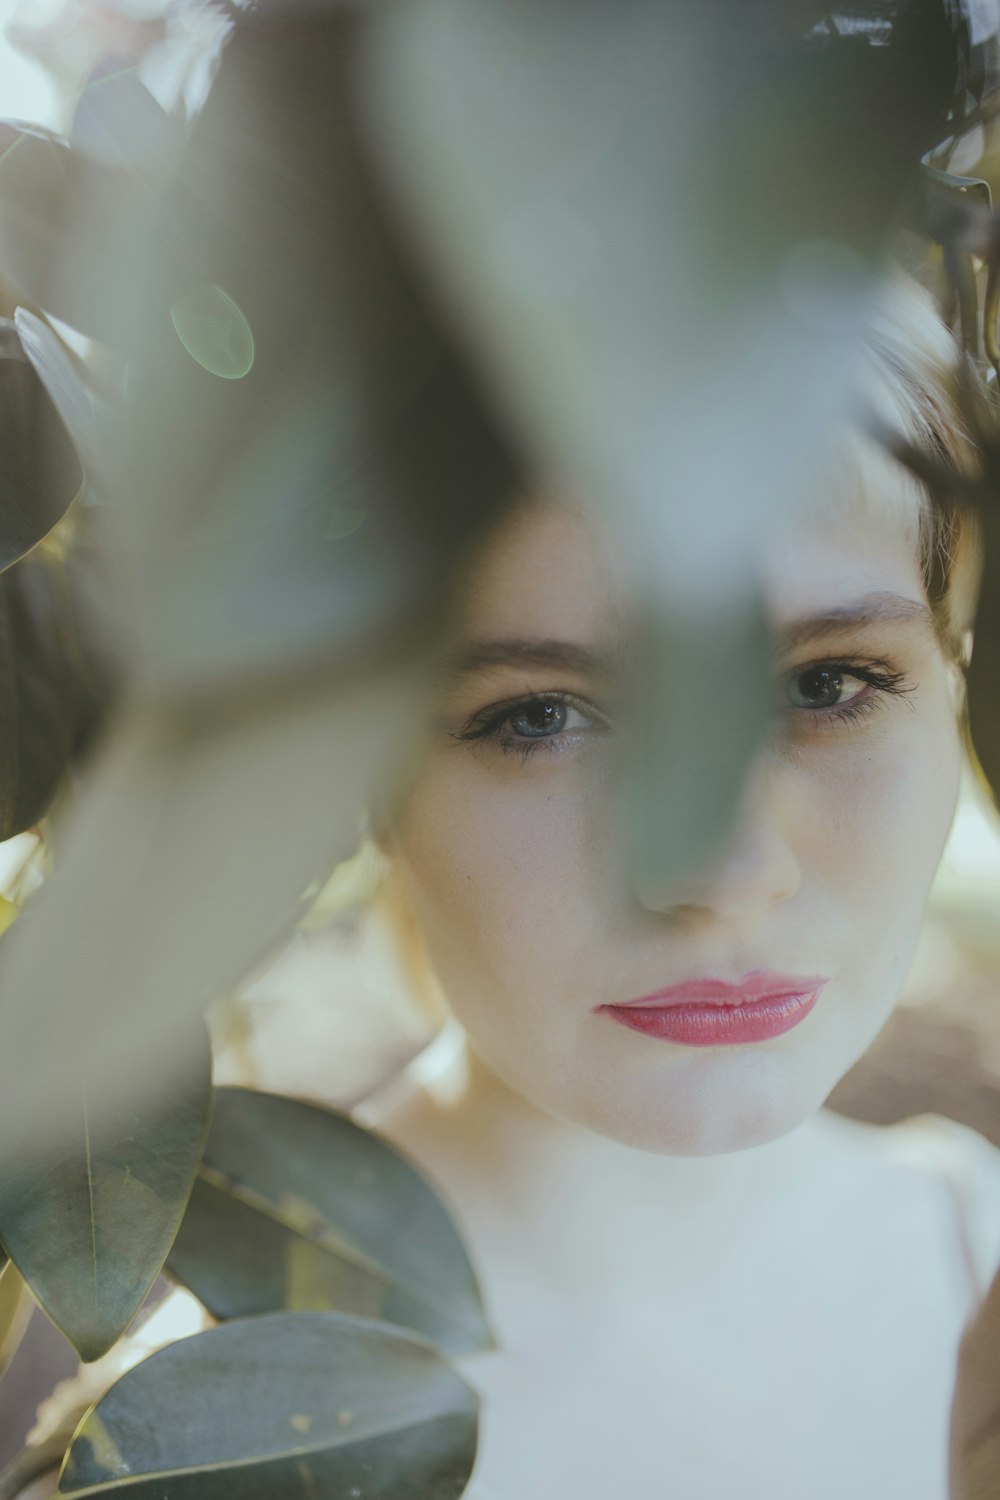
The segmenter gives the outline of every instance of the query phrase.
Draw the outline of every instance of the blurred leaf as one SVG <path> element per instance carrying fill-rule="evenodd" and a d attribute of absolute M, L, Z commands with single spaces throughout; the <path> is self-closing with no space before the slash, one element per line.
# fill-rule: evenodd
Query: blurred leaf
<path fill-rule="evenodd" d="M 359 812 L 419 721 L 427 693 L 423 677 L 369 665 L 365 673 L 295 680 L 262 697 L 160 709 L 132 702 L 92 765 L 86 788 L 60 824 L 60 867 L 5 936 L 0 953 L 0 1021 L 4 1074 L 0 1097 L 0 1137 L 9 1160 L 75 1130 L 74 1073 L 83 1061 L 95 1081 L 94 1112 L 140 1102 L 155 1085 L 160 1057 L 183 1042 L 190 1019 L 213 997 L 229 989 L 288 932 L 309 883 L 355 849 L 359 838 Z"/>
<path fill-rule="evenodd" d="M 72 440 L 86 468 L 94 467 L 98 454 L 97 424 L 95 412 L 95 398 L 82 371 L 60 337 L 47 321 L 25 308 L 15 310 L 14 323 L 25 356 L 33 368 Z"/>
<path fill-rule="evenodd" d="M 219 1319 L 281 1309 L 334 1309 L 403 1325 L 424 1335 L 449 1354 L 493 1347 L 474 1274 L 457 1230 L 429 1184 L 394 1150 L 344 1115 L 282 1096 L 235 1088 L 216 1089 L 211 1132 L 191 1200 L 166 1266 Z"/>
<path fill-rule="evenodd" d="M 882 28 L 842 45 L 835 28 L 810 28 L 799 5 L 697 5 L 641 0 L 627 6 L 510 5 L 506 0 L 414 0 L 408 5 L 371 7 L 359 88 L 372 143 L 399 212 L 436 279 L 439 295 L 491 379 L 497 404 L 555 491 L 581 497 L 606 516 L 633 563 L 636 596 L 660 653 L 650 652 L 641 693 L 652 699 L 664 685 L 689 686 L 683 661 L 699 662 L 698 690 L 670 700 L 670 713 L 648 718 L 640 762 L 668 768 L 652 796 L 649 776 L 630 784 L 631 867 L 644 883 L 659 887 L 700 859 L 728 825 L 765 723 L 768 698 L 715 691 L 733 677 L 733 645 L 749 689 L 765 680 L 759 573 L 774 530 L 814 489 L 856 402 L 860 344 L 882 246 L 907 179 L 939 128 L 954 78 L 946 23 L 920 7 L 895 8 Z"/>
<path fill-rule="evenodd" d="M 81 488 L 82 476 L 80 465 L 43 384 L 25 352 L 15 324 L 3 318 L 0 322 L 0 430 L 3 440 L 4 463 L 0 472 L 0 570 L 10 567 L 30 550 L 58 523 Z"/>
<path fill-rule="evenodd" d="M 187 1202 L 206 1135 L 211 1094 L 209 1049 L 202 1029 L 198 1056 L 168 1107 L 150 1111 L 118 1109 L 113 1118 L 103 1110 L 99 1129 L 91 1123 L 93 1085 L 84 1072 L 64 1082 L 67 1093 L 75 1093 L 78 1113 L 75 1139 L 64 1138 L 56 1150 L 44 1150 L 16 1169 L 6 1165 L 0 1171 L 0 1239 L 37 1300 L 86 1362 L 100 1357 L 119 1338 L 138 1309 L 161 1268 Z"/>
<path fill-rule="evenodd" d="M 26 277 L 50 251 L 56 300 L 33 299 L 57 316 L 111 343 L 128 360 L 126 412 L 102 453 L 102 508 L 123 609 L 115 637 L 128 652 L 128 702 L 60 830 L 60 868 L 0 953 L 0 1032 L 15 1063 L 0 1096 L 0 1138 L 13 1156 L 58 1135 L 65 1098 L 61 1058 L 45 1037 L 62 1034 L 67 1055 L 87 1054 L 108 1101 L 142 1093 L 143 1057 L 169 1045 L 175 1025 L 242 978 L 284 934 L 308 885 L 357 848 L 362 811 L 378 785 L 397 775 L 425 716 L 431 661 L 461 560 L 518 487 L 521 466 L 390 222 L 356 117 L 353 86 L 355 17 L 348 7 L 301 20 L 283 8 L 271 26 L 247 11 L 176 172 L 135 173 L 76 159 L 51 140 L 18 141 L 0 166 L 0 265 L 7 225 Z M 209 283 L 237 304 L 255 342 L 254 367 L 240 380 L 220 379 L 190 357 L 168 315 L 177 298 Z"/>
<path fill-rule="evenodd" d="M 74 165 L 68 146 L 50 131 L 0 121 L 0 260 L 6 277 L 16 285 L 29 302 L 47 306 L 52 261 L 67 210 Z"/>
<path fill-rule="evenodd" d="M 128 338 L 128 400 L 118 442 L 113 519 L 135 575 L 137 667 L 155 692 L 254 689 L 286 671 L 340 664 L 386 644 L 402 656 L 431 637 L 441 617 L 453 569 L 521 483 L 521 464 L 483 395 L 478 376 L 441 318 L 389 212 L 358 124 L 354 92 L 357 19 L 352 7 L 304 13 L 296 5 L 241 18 L 178 167 L 161 182 L 163 229 L 142 265 L 142 291 Z"/>
<path fill-rule="evenodd" d="M 478 1401 L 474 1392 L 425 1342 L 379 1324 L 330 1313 L 273 1314 L 229 1323 L 166 1347 L 126 1374 L 103 1398 L 79 1427 L 60 1479 L 60 1494 L 121 1496 L 126 1500 L 314 1500 L 358 1494 L 366 1500 L 457 1500 L 467 1485 L 475 1457 Z"/>
<path fill-rule="evenodd" d="M 106 667 L 92 648 L 80 604 L 77 580 L 85 570 L 82 562 L 34 553 L 0 575 L 0 841 L 32 827 L 47 811 L 60 780 L 88 746 L 102 716 L 110 688 Z"/>
<path fill-rule="evenodd" d="M 183 128 L 179 119 L 167 113 L 144 85 L 135 66 L 113 54 L 101 62 L 81 89 L 76 103 L 70 135 L 73 149 L 88 158 L 118 167 L 147 172 L 169 168 L 175 161 L 183 142 Z"/>
<path fill-rule="evenodd" d="M 0 263 L 6 276 L 27 302 L 88 335 L 113 345 L 127 339 L 144 297 L 144 280 L 136 269 L 144 266 L 164 228 L 156 186 L 136 171 L 95 161 L 44 129 L 0 121 Z"/>
<path fill-rule="evenodd" d="M 16 1267 L 0 1252 L 0 1378 L 5 1373 L 15 1355 L 26 1330 L 34 1305 L 26 1286 Z"/>
<path fill-rule="evenodd" d="M 735 806 L 745 782 L 748 758 L 764 740 L 774 693 L 770 636 L 762 605 L 752 598 L 740 607 L 720 608 L 701 622 L 665 607 L 647 616 L 637 647 L 635 722 L 640 730 L 632 742 L 625 807 L 628 841 L 636 862 L 631 875 L 643 900 L 655 908 L 670 902 L 672 872 L 695 866 L 727 830 L 726 810 Z M 698 701 L 699 712 L 678 713 L 678 705 Z M 673 847 L 666 857 L 658 845 L 668 833 Z M 722 682 L 725 690 L 706 692 L 706 685 Z M 653 807 L 659 808 L 663 817 L 650 816 Z"/>

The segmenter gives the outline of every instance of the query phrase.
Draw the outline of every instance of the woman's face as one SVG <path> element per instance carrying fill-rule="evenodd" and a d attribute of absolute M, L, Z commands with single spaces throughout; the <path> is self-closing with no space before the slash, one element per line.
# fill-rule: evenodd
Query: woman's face
<path fill-rule="evenodd" d="M 546 1112 L 645 1150 L 690 1155 L 736 1150 L 777 1137 L 813 1113 L 886 1022 L 909 967 L 927 892 L 954 813 L 960 761 L 952 676 L 932 628 L 912 543 L 890 520 L 846 514 L 800 524 L 771 549 L 766 589 L 777 632 L 791 641 L 775 665 L 780 707 L 777 731 L 751 770 L 740 814 L 726 846 L 653 903 L 630 884 L 619 856 L 621 730 L 610 681 L 592 663 L 627 656 L 624 601 L 590 525 L 566 509 L 538 504 L 512 516 L 475 567 L 459 622 L 455 673 L 443 689 L 437 728 L 389 847 L 445 994 L 483 1062 L 509 1086 Z M 633 1030 L 604 1009 L 699 981 L 782 989 L 775 975 L 821 984 L 815 1004 L 787 1030 L 748 1041 L 695 1031 L 682 1039 Z"/>

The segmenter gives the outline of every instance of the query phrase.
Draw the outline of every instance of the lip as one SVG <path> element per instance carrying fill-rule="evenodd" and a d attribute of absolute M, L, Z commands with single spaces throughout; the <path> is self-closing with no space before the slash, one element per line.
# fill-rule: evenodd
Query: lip
<path fill-rule="evenodd" d="M 598 1006 L 596 1011 L 631 1029 L 657 1038 L 691 1046 L 710 1046 L 763 1041 L 783 1034 L 802 1022 L 815 1005 L 827 980 L 825 976 L 796 976 L 769 971 L 755 971 L 734 983 L 711 978 L 689 980 L 628 1002 Z"/>

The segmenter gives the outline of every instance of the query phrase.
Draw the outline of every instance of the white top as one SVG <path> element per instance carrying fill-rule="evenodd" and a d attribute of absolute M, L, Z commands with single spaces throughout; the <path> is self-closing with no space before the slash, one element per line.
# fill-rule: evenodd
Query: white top
<path fill-rule="evenodd" d="M 504 1349 L 455 1362 L 483 1397 L 478 1458 L 466 1500 L 863 1500 L 947 1500 L 948 1430 L 959 1337 L 1000 1265 L 1000 1151 L 975 1132 L 941 1116 L 922 1115 L 883 1130 L 822 1112 L 823 1160 L 816 1160 L 820 1190 L 803 1215 L 772 1287 L 740 1278 L 740 1265 L 722 1260 L 705 1283 L 667 1288 L 651 1322 L 648 1289 L 616 1320 L 611 1338 L 597 1324 L 568 1330 L 548 1313 L 551 1279 L 540 1293 L 533 1319 L 508 1320 Z M 687 1353 L 670 1365 L 669 1329 Z M 484 1287 L 502 1305 L 505 1289 L 488 1275 Z M 512 1296 L 524 1301 L 524 1273 L 511 1279 Z"/>

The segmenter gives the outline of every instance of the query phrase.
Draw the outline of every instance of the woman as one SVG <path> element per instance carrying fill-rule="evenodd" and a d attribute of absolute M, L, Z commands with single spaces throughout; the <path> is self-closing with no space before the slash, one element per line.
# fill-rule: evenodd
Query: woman
<path fill-rule="evenodd" d="M 858 435 L 832 494 L 808 506 L 768 551 L 766 592 L 781 646 L 777 730 L 753 767 L 728 847 L 655 899 L 621 875 L 615 824 L 618 754 L 625 727 L 618 690 L 628 667 L 629 592 L 594 521 L 567 504 L 534 499 L 510 515 L 470 572 L 430 744 L 402 810 L 381 838 L 393 903 L 455 1018 L 461 1045 L 436 1075 L 425 1059 L 358 1114 L 415 1159 L 445 1195 L 468 1239 L 499 1348 L 460 1362 L 485 1402 L 472 1496 L 516 1500 L 618 1496 L 945 1500 L 949 1421 L 958 1340 L 1000 1257 L 1000 1158 L 973 1133 L 934 1120 L 880 1131 L 822 1111 L 823 1101 L 884 1025 L 907 974 L 927 893 L 954 813 L 963 754 L 959 724 L 977 570 L 970 522 L 942 514 L 895 463 Z M 914 291 L 896 291 L 873 336 L 870 398 L 880 415 L 925 449 L 968 461 L 969 447 L 947 403 L 951 342 Z"/>

